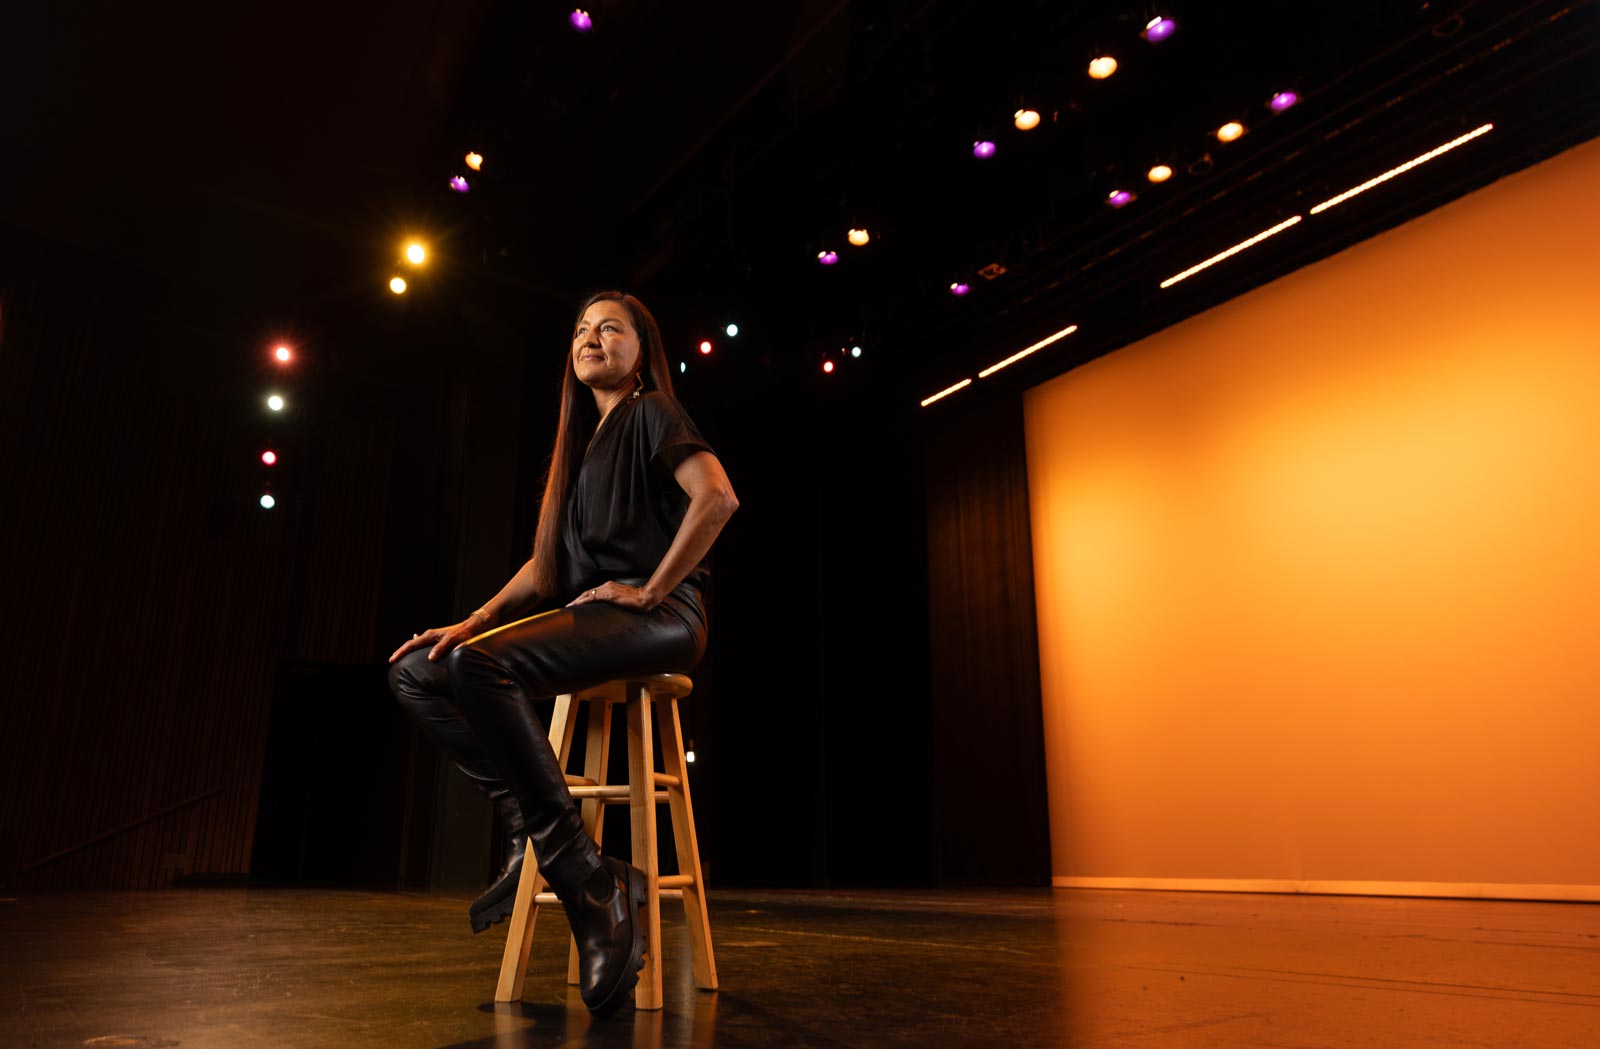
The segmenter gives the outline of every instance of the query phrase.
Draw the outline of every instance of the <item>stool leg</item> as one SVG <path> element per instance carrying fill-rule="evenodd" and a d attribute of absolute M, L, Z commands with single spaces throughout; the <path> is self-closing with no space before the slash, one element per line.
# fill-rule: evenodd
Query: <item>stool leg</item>
<path fill-rule="evenodd" d="M 634 865 L 643 870 L 647 881 L 646 955 L 635 994 L 636 1010 L 660 1010 L 663 1006 L 660 957 L 659 870 L 656 835 L 656 813 L 651 698 L 648 687 L 640 685 L 638 694 L 629 696 L 627 702 L 629 761 L 630 810 Z"/>
<path fill-rule="evenodd" d="M 678 787 L 667 787 L 667 808 L 672 816 L 672 841 L 678 850 L 678 873 L 694 879 L 683 887 L 683 917 L 690 928 L 690 946 L 694 956 L 694 986 L 707 991 L 717 990 L 717 959 L 710 946 L 710 918 L 706 910 L 706 883 L 699 864 L 699 841 L 694 834 L 694 804 L 690 797 L 690 767 L 683 757 L 683 727 L 678 721 L 678 700 L 667 697 L 656 704 L 661 722 L 661 771 L 678 779 Z"/>
<path fill-rule="evenodd" d="M 536 894 L 544 888 L 544 879 L 539 875 L 537 862 L 530 841 L 525 853 L 512 915 L 510 919 L 495 996 L 497 1003 L 521 1000 L 537 913 Z M 575 728 L 575 703 L 572 694 L 557 696 L 549 729 L 549 740 L 557 755 L 561 769 L 565 769 Z"/>
<path fill-rule="evenodd" d="M 682 898 L 691 941 L 694 973 L 697 987 L 704 990 L 717 990 L 718 984 L 701 868 L 677 700 L 670 697 L 658 702 L 659 728 L 662 744 L 663 772 L 678 779 L 678 785 L 667 787 L 668 799 L 680 874 L 690 875 L 692 882 L 683 888 Z"/>
<path fill-rule="evenodd" d="M 583 776 L 594 781 L 598 785 L 605 785 L 609 763 L 609 748 L 611 721 L 611 705 L 606 699 L 589 699 L 589 719 Z M 603 799 L 587 799 L 580 804 L 585 830 L 598 846 L 602 839 L 605 805 Z M 574 985 L 580 984 L 579 959 L 575 938 L 570 938 L 569 950 L 568 983 Z"/>

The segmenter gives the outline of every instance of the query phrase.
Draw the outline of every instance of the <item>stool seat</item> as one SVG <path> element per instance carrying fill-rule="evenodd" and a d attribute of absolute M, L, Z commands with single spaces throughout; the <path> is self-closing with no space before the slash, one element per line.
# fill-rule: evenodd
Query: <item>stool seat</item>
<path fill-rule="evenodd" d="M 583 774 L 565 776 L 572 795 L 580 804 L 585 832 L 599 845 L 606 805 L 629 805 L 633 864 L 645 872 L 647 886 L 646 948 L 635 996 L 636 1009 L 657 1010 L 663 1007 L 659 910 L 662 897 L 682 900 L 689 932 L 696 986 L 715 991 L 717 979 L 682 735 L 677 702 L 692 693 L 692 681 L 683 674 L 661 673 L 619 678 L 557 698 L 549 729 L 549 740 L 565 773 L 575 732 L 578 703 L 590 704 Z M 498 1003 L 521 999 L 538 907 L 558 902 L 544 887 L 530 841 L 517 890 L 495 996 Z M 612 705 L 626 706 L 629 774 L 626 784 L 607 784 Z M 655 806 L 668 804 L 680 872 L 663 876 L 659 869 Z M 576 942 L 569 947 L 568 983 L 579 983 Z M 659 721 L 663 771 L 654 768 L 655 725 Z"/>

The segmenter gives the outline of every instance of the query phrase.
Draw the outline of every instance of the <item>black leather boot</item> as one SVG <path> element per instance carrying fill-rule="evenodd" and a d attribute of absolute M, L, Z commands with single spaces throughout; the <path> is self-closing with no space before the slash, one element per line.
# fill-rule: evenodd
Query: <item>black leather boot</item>
<path fill-rule="evenodd" d="M 514 908 L 516 892 L 519 884 L 527 842 L 527 835 L 520 807 L 509 790 L 503 788 L 488 792 L 489 799 L 493 805 L 499 825 L 506 835 L 505 860 L 502 869 L 487 889 L 470 906 L 469 917 L 473 933 L 479 933 L 510 916 Z"/>
<path fill-rule="evenodd" d="M 576 890 L 559 894 L 579 951 L 580 993 L 587 1008 L 596 1015 L 610 1014 L 622 1005 L 637 984 L 645 949 L 646 882 L 644 872 L 611 856 L 601 856 L 602 866 Z"/>

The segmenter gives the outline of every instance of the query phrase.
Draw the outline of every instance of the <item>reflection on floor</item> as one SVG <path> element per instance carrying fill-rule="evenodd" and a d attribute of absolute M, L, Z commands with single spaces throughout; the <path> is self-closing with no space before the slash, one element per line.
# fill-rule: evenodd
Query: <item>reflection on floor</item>
<path fill-rule="evenodd" d="M 1593 905 L 1075 890 L 992 892 L 715 892 L 711 899 L 721 991 L 694 991 L 682 913 L 663 907 L 666 1010 L 593 1022 L 564 980 L 566 940 L 558 911 L 542 915 L 523 1003 L 497 1006 L 491 1001 L 505 926 L 476 937 L 469 934 L 464 898 L 322 890 L 191 889 L 140 893 L 45 893 L 0 901 L 0 974 L 7 1004 L 0 1011 L 0 1046 L 366 1047 L 683 1046 L 888 1046 L 1317 1047 L 1600 1046 L 1600 908 Z"/>

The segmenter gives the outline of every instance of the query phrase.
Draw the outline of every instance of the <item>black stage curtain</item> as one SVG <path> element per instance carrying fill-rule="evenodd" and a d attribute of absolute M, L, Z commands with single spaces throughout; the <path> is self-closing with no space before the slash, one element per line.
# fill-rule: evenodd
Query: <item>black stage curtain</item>
<path fill-rule="evenodd" d="M 971 402 L 930 406 L 923 441 L 927 519 L 932 708 L 938 825 L 937 868 L 940 884 L 1049 885 L 1050 854 L 1024 433 L 1020 394 L 966 395 Z"/>

